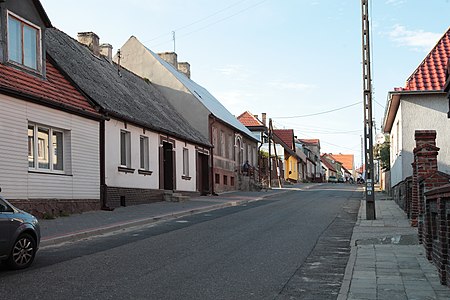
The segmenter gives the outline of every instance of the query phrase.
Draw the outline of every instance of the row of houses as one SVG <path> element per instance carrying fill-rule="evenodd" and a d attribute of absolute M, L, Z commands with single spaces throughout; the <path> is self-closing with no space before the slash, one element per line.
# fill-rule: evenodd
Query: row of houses
<path fill-rule="evenodd" d="M 0 106 L 2 110 L 0 121 L 0 182 L 4 196 L 20 207 L 27 209 L 38 215 L 78 212 L 95 209 L 111 209 L 122 206 L 177 198 L 192 194 L 210 194 L 242 188 L 241 167 L 244 161 L 256 162 L 258 139 L 241 123 L 212 95 L 204 88 L 190 79 L 190 67 L 188 63 L 178 61 L 175 53 L 154 53 L 132 36 L 113 58 L 111 45 L 100 42 L 99 37 L 93 32 L 78 33 L 78 41 L 53 27 L 39 0 L 0 1 Z"/>
<path fill-rule="evenodd" d="M 321 154 L 320 139 L 298 139 L 293 129 L 273 129 L 267 123 L 267 113 L 262 113 L 260 118 L 248 111 L 246 111 L 236 118 L 250 130 L 259 141 L 259 147 L 261 153 L 266 153 L 266 155 L 260 155 L 259 170 L 260 168 L 260 177 L 265 178 L 269 177 L 274 181 L 271 185 L 276 185 L 276 181 L 281 178 L 283 182 L 320 182 L 327 181 L 329 176 L 333 176 L 345 182 L 352 181 L 356 178 L 356 171 L 354 167 L 354 154 L 333 154 L 331 153 Z M 276 172 L 266 171 L 264 157 L 274 157 L 275 154 L 280 163 Z M 276 168 L 277 164 L 271 160 L 270 168 Z"/>

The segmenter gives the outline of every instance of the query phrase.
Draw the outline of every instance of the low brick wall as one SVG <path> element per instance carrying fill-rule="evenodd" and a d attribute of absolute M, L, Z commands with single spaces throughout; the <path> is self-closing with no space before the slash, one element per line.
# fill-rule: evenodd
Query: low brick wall
<path fill-rule="evenodd" d="M 18 208 L 28 212 L 34 215 L 39 218 L 49 218 L 61 216 L 95 210 L 99 210 L 101 206 L 99 199 L 32 199 L 26 200 L 7 200 L 11 203 Z"/>
<path fill-rule="evenodd" d="M 433 262 L 437 268 L 439 275 L 441 284 L 450 285 L 450 279 L 448 275 L 450 271 L 449 262 L 450 222 L 450 184 L 425 192 L 425 203 L 424 242 L 427 258 Z"/>

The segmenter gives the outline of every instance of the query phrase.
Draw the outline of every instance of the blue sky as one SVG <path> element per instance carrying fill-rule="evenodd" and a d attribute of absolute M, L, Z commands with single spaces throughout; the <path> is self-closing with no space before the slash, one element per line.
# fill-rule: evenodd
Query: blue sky
<path fill-rule="evenodd" d="M 267 113 L 277 128 L 293 128 L 298 138 L 317 138 L 321 140 L 322 152 L 345 153 L 355 153 L 356 166 L 360 166 L 361 140 L 363 129 L 361 43 L 361 9 L 359 0 L 237 0 L 221 1 L 199 0 L 184 1 L 178 0 L 80 0 L 76 1 L 40 0 L 54 26 L 75 38 L 77 32 L 92 31 L 100 35 L 100 43 L 112 43 L 115 52 L 132 34 L 154 52 L 173 51 L 172 31 L 175 31 L 175 46 L 179 61 L 188 61 L 191 65 L 192 79 L 206 88 L 236 116 L 247 110 L 254 114 Z M 372 52 L 372 73 L 374 93 L 374 116 L 379 133 L 388 91 L 403 85 L 450 25 L 450 0 L 371 0 L 370 5 Z M 340 108 L 344 108 L 330 113 L 316 114 Z"/>

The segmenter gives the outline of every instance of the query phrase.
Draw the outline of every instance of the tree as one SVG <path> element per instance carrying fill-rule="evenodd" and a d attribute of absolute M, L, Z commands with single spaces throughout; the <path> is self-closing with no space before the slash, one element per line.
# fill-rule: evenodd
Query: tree
<path fill-rule="evenodd" d="M 375 145 L 374 150 L 374 157 L 380 161 L 380 165 L 383 171 L 389 171 L 390 169 L 390 144 L 389 135 L 385 135 L 386 140 L 383 144 L 379 144 Z"/>

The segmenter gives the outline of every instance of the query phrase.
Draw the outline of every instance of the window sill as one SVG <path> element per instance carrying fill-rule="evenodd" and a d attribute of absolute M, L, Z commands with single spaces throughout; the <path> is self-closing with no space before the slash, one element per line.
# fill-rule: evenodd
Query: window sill
<path fill-rule="evenodd" d="M 191 180 L 191 177 L 189 176 L 184 176 L 183 174 L 182 179 L 185 180 Z"/>
<path fill-rule="evenodd" d="M 33 170 L 29 169 L 28 172 L 28 173 L 39 174 L 53 175 L 62 176 L 72 176 L 74 175 L 64 173 L 62 172 L 54 172 L 42 170 Z"/>
<path fill-rule="evenodd" d="M 152 175 L 153 171 L 146 170 L 140 169 L 139 171 L 138 169 L 138 174 L 145 175 L 143 176 Z"/>
<path fill-rule="evenodd" d="M 135 171 L 136 170 L 131 168 L 119 166 L 118 169 L 119 172 L 128 173 L 134 173 Z"/>

